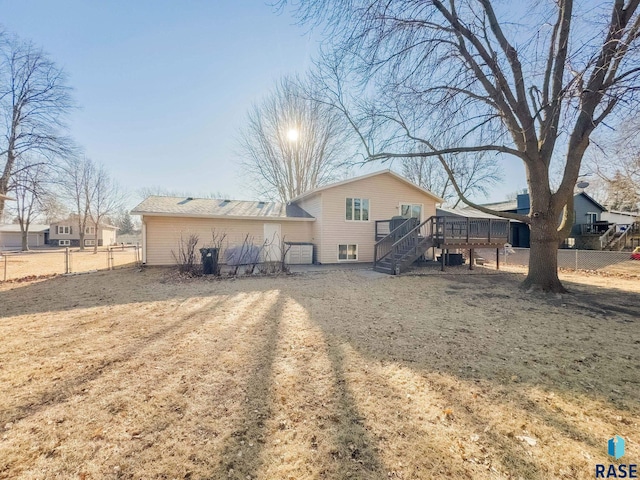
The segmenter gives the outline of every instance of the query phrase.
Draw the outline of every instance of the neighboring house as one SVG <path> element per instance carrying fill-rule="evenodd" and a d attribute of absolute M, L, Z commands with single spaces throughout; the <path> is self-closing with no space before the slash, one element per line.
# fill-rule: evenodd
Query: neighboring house
<path fill-rule="evenodd" d="M 68 219 L 51 223 L 49 235 L 49 242 L 51 246 L 70 247 L 76 247 L 80 246 L 80 238 L 78 222 L 74 216 L 70 216 Z M 98 230 L 97 235 L 93 222 L 88 222 L 85 229 L 84 242 L 86 247 L 95 246 L 97 241 L 97 246 L 106 246 L 116 244 L 116 237 L 117 227 L 106 224 L 100 224 Z"/>
<path fill-rule="evenodd" d="M 635 223 L 640 222 L 640 212 L 626 212 L 610 210 L 601 214 L 601 219 L 610 223 L 616 224 L 618 231 L 623 230 Z"/>
<path fill-rule="evenodd" d="M 312 243 L 314 247 L 313 263 L 328 264 L 346 262 L 373 262 L 376 239 L 387 233 L 388 220 L 395 216 L 414 217 L 423 221 L 436 214 L 436 206 L 442 199 L 393 172 L 386 170 L 318 188 L 299 196 L 288 203 L 239 201 L 153 196 L 146 199 L 130 213 L 142 216 L 142 233 L 143 261 L 149 265 L 167 265 L 175 263 L 174 256 L 182 239 L 191 234 L 199 235 L 200 247 L 211 243 L 212 233 L 226 234 L 227 245 L 241 245 L 248 234 L 255 245 L 262 245 L 265 240 L 269 243 L 267 258 L 281 258 L 281 242 L 295 242 Z M 224 252 L 220 258 L 224 262 Z"/>
<path fill-rule="evenodd" d="M 124 234 L 117 234 L 116 239 L 116 244 L 119 245 L 123 244 L 128 245 L 136 245 L 142 243 L 142 236 L 140 232 L 136 233 Z"/>
<path fill-rule="evenodd" d="M 20 249 L 22 246 L 22 233 L 19 224 L 8 224 L 6 225 L 0 225 L 0 249 Z M 27 236 L 28 248 L 44 246 L 48 244 L 49 236 L 49 225 L 30 224 Z"/>
<path fill-rule="evenodd" d="M 565 246 L 573 246 L 580 248 L 601 249 L 600 237 L 606 233 L 611 224 L 601 216 L 606 212 L 606 208 L 600 204 L 585 192 L 581 192 L 574 195 L 573 225 Z M 518 194 L 516 201 L 511 201 L 482 205 L 497 211 L 527 215 L 530 210 L 530 197 L 528 193 Z M 529 248 L 530 244 L 530 232 L 527 224 L 511 221 L 511 239 L 512 246 Z"/>

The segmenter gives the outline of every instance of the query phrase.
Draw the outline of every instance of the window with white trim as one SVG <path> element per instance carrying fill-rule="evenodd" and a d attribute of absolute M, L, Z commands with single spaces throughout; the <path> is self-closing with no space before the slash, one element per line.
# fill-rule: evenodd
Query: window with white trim
<path fill-rule="evenodd" d="M 420 221 L 422 214 L 422 204 L 400 204 L 400 215 L 405 218 L 418 218 Z"/>
<path fill-rule="evenodd" d="M 68 240 L 59 240 L 59 246 L 70 246 L 70 240 L 66 239 Z"/>
<path fill-rule="evenodd" d="M 345 219 L 348 221 L 369 221 L 369 199 L 359 198 L 346 198 L 346 206 Z"/>
<path fill-rule="evenodd" d="M 95 240 L 93 239 L 85 239 L 84 242 L 85 246 L 94 246 L 95 244 Z"/>
<path fill-rule="evenodd" d="M 57 234 L 71 234 L 71 228 L 70 226 L 66 226 L 58 225 L 57 228 Z"/>
<path fill-rule="evenodd" d="M 349 260 L 358 260 L 358 244 L 339 244 L 338 247 L 338 261 Z"/>
<path fill-rule="evenodd" d="M 85 229 L 85 234 L 89 234 L 91 235 L 95 234 L 95 227 L 93 226 L 87 226 Z"/>

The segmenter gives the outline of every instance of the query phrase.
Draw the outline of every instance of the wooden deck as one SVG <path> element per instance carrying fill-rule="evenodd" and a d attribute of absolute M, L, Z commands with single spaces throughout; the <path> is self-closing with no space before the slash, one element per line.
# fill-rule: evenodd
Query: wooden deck
<path fill-rule="evenodd" d="M 421 256 L 430 248 L 438 248 L 448 253 L 448 249 L 470 249 L 470 258 L 472 263 L 473 250 L 477 248 L 501 248 L 509 241 L 509 220 L 486 218 L 465 218 L 449 216 L 433 216 L 418 225 L 417 219 L 408 219 L 403 223 L 399 225 L 391 220 L 377 221 L 375 227 L 375 233 L 377 241 L 374 250 L 374 269 L 379 269 L 388 273 L 396 273 L 409 265 L 417 258 Z M 396 226 L 392 231 L 391 226 Z"/>

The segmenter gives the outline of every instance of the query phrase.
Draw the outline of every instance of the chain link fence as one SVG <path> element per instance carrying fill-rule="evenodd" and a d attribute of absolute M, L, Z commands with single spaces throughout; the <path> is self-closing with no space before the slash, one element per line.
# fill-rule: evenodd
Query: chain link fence
<path fill-rule="evenodd" d="M 631 252 L 622 252 L 591 250 L 565 249 L 558 249 L 558 266 L 563 269 L 579 271 L 595 271 L 616 274 L 640 275 L 640 261 L 631 259 Z M 498 252 L 501 265 L 524 266 L 528 266 L 530 252 L 529 248 L 501 248 Z M 496 258 L 496 249 L 479 249 L 476 254 L 480 256 L 488 263 L 495 264 Z"/>
<path fill-rule="evenodd" d="M 42 250 L 34 250 L 27 252 L 0 252 L 0 281 L 8 281 L 40 276 L 47 276 L 57 274 L 69 274 L 126 267 L 139 265 L 141 261 L 141 248 L 136 245 L 127 245 L 114 247 L 100 248 L 95 254 L 91 248 L 83 251 L 76 249 Z"/>

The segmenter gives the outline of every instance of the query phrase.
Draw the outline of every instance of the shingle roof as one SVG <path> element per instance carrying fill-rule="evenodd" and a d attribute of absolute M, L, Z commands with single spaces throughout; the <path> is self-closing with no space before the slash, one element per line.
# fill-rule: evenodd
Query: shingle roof
<path fill-rule="evenodd" d="M 206 199 L 187 197 L 174 197 L 150 196 L 132 210 L 131 214 L 142 215 L 181 216 L 196 217 L 223 218 L 258 218 L 304 220 L 314 220 L 314 218 L 300 207 L 294 204 L 286 204 L 277 202 L 242 201 L 232 200 Z"/>
<path fill-rule="evenodd" d="M 481 206 L 497 211 L 505 212 L 512 210 L 517 210 L 517 200 L 509 200 L 511 201 L 506 201 L 493 203 L 481 204 Z M 464 209 L 470 208 L 472 207 L 464 207 Z"/>
<path fill-rule="evenodd" d="M 436 210 L 437 215 L 447 216 L 448 215 L 473 218 L 481 218 L 500 219 L 504 220 L 504 218 L 499 216 L 494 215 L 485 213 L 471 207 L 459 208 L 453 208 L 437 207 Z"/>
<path fill-rule="evenodd" d="M 8 233 L 15 232 L 21 232 L 20 225 L 18 224 L 8 224 L 4 225 L 0 225 L 0 232 Z M 49 225 L 37 224 L 31 224 L 29 227 L 29 233 L 40 233 L 49 230 Z"/>

